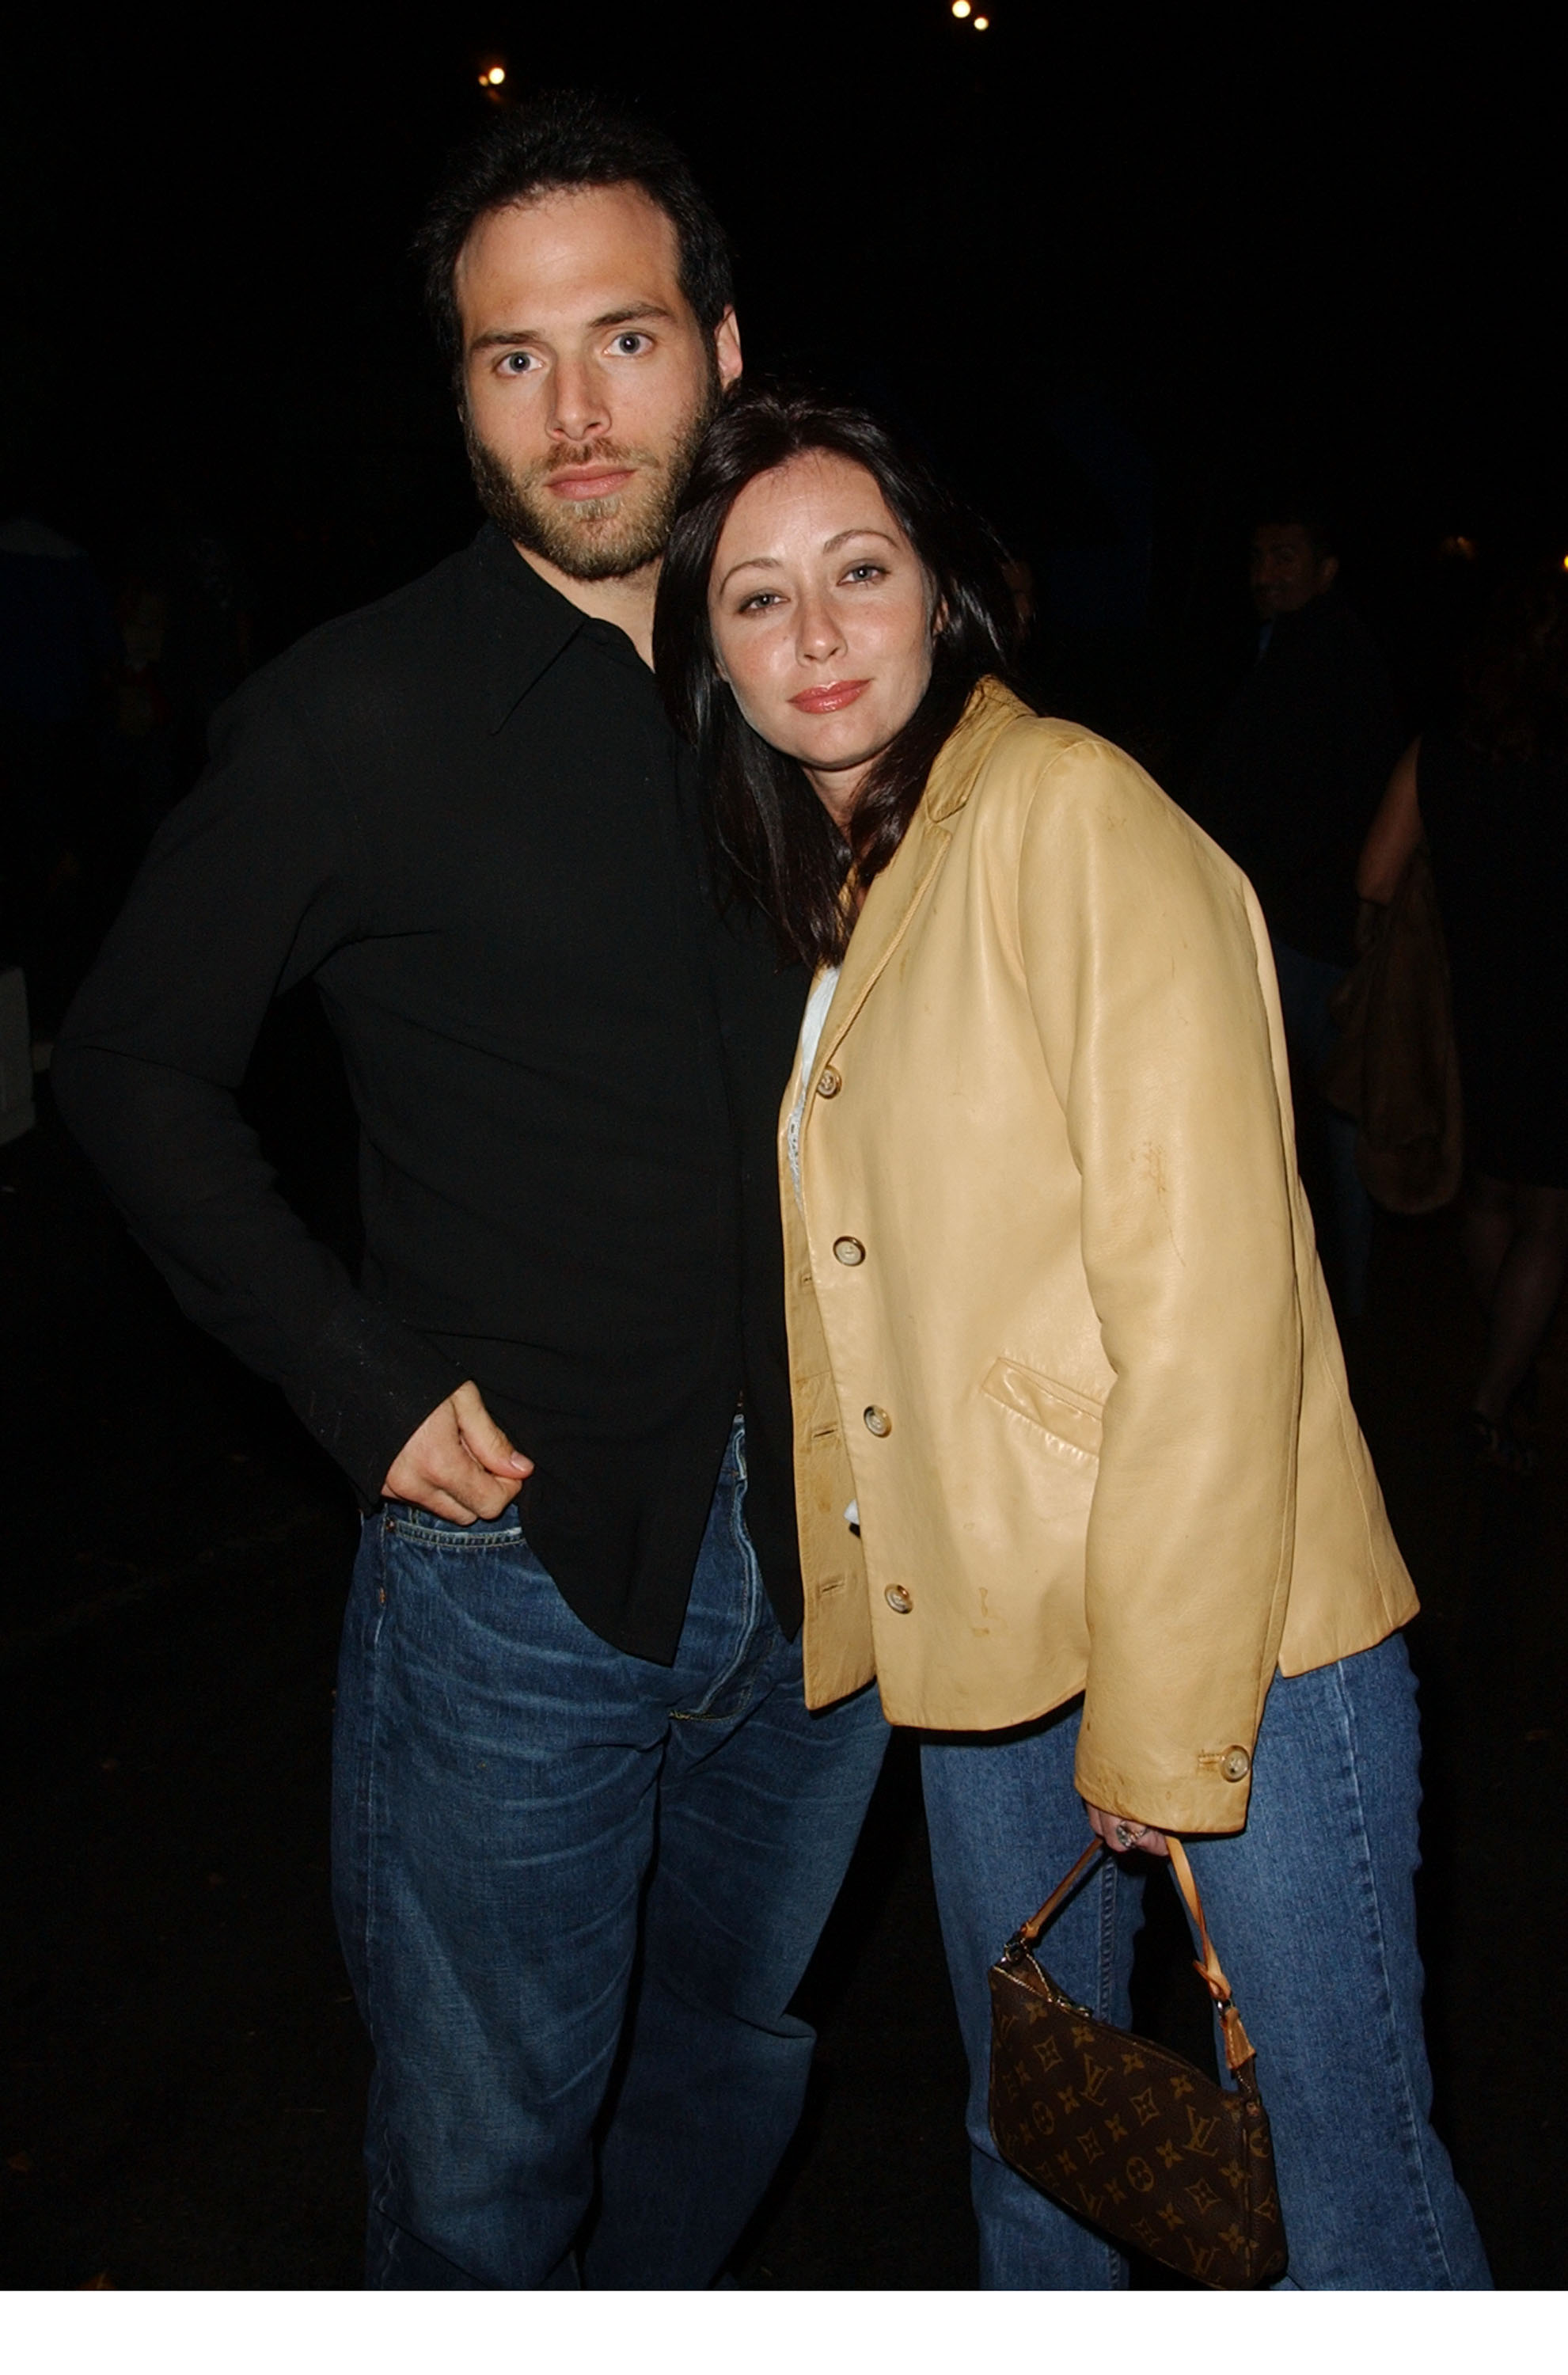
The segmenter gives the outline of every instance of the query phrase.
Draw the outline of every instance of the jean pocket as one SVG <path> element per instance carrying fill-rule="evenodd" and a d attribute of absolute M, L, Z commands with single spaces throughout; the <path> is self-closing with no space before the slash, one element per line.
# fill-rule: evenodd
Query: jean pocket
<path fill-rule="evenodd" d="M 387 1531 L 400 1538 L 428 1544 L 440 1543 L 442 1549 L 473 1550 L 514 1547 L 525 1540 L 517 1502 L 513 1502 L 495 1519 L 474 1518 L 467 1526 L 445 1518 L 406 1501 L 388 1499 L 383 1503 L 383 1522 Z"/>

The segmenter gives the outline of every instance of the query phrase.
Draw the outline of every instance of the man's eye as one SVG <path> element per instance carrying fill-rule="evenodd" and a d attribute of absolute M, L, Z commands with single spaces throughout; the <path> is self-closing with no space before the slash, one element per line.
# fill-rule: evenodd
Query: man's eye
<path fill-rule="evenodd" d="M 499 368 L 503 375 L 521 376 L 532 372 L 536 366 L 534 357 L 525 352 L 514 352 L 506 355 L 501 359 Z"/>
<path fill-rule="evenodd" d="M 612 351 L 621 355 L 638 355 L 649 350 L 652 341 L 645 333 L 623 332 L 617 337 L 613 343 Z"/>

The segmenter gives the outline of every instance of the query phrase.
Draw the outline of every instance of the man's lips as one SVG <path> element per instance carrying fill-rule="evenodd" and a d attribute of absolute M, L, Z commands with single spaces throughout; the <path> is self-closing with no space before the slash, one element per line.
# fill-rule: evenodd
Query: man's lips
<path fill-rule="evenodd" d="M 791 699 L 791 705 L 809 715 L 825 715 L 846 708 L 857 701 L 868 685 L 869 679 L 839 680 L 825 686 L 809 688 Z"/>
<path fill-rule="evenodd" d="M 551 492 L 559 499 L 569 502 L 588 501 L 620 492 L 634 475 L 632 468 L 613 467 L 573 470 L 551 477 L 547 482 Z"/>

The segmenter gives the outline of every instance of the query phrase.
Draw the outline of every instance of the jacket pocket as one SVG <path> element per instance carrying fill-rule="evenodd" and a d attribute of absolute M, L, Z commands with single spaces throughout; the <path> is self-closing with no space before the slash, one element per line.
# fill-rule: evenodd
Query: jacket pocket
<path fill-rule="evenodd" d="M 1102 1436 L 1102 1410 L 1081 1393 L 1004 1356 L 996 1360 L 981 1384 L 983 1393 L 1042 1429 L 1053 1449 L 1067 1456 L 1074 1465 L 1098 1464 Z"/>

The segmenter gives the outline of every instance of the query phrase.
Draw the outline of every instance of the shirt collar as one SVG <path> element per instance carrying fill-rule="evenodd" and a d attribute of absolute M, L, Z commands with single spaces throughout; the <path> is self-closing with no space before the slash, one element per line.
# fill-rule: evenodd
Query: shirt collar
<path fill-rule="evenodd" d="M 483 648 L 476 655 L 486 679 L 485 705 L 489 732 L 500 734 L 516 708 L 558 657 L 581 634 L 604 646 L 607 657 L 631 660 L 644 674 L 643 661 L 622 631 L 581 610 L 534 570 L 493 520 L 484 523 L 469 549 L 490 597 L 486 606 Z"/>

